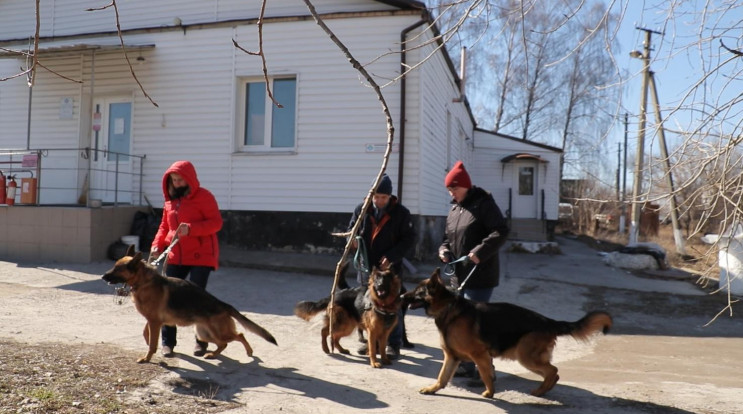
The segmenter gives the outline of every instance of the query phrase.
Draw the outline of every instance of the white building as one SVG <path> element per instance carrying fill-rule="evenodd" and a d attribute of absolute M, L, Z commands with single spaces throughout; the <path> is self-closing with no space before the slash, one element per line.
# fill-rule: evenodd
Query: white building
<path fill-rule="evenodd" d="M 236 48 L 232 40 L 248 51 L 259 51 L 258 22 L 260 2 L 233 0 L 129 0 L 117 3 L 124 48 L 120 45 L 113 8 L 89 11 L 107 5 L 109 1 L 72 0 L 61 2 L 42 0 L 38 58 L 44 68 L 37 71 L 34 86 L 29 92 L 26 76 L 12 77 L 28 65 L 23 54 L 35 32 L 35 3 L 22 0 L 0 1 L 0 100 L 0 149 L 42 149 L 38 202 L 42 205 L 76 205 L 94 200 L 121 205 L 162 204 L 161 175 L 174 160 L 187 159 L 195 163 L 202 185 L 214 193 L 227 221 L 220 239 L 225 243 L 253 248 L 334 249 L 340 245 L 328 233 L 344 230 L 353 207 L 362 201 L 380 167 L 388 129 L 377 96 L 314 20 L 302 2 L 279 0 L 269 1 L 262 21 L 264 50 L 272 92 L 284 108 L 278 108 L 266 97 L 262 59 Z M 458 159 L 464 160 L 477 184 L 492 192 L 503 211 L 515 218 L 543 221 L 557 219 L 560 150 L 478 130 L 467 102 L 460 94 L 460 80 L 451 58 L 434 39 L 437 33 L 425 5 L 416 1 L 324 0 L 313 2 L 327 24 L 380 85 L 394 121 L 394 146 L 387 172 L 395 182 L 394 190 L 416 218 L 420 236 L 417 257 L 427 256 L 439 242 L 450 200 L 442 183 L 448 168 Z M 402 66 L 422 63 L 400 80 Z M 402 54 L 401 41 L 411 42 Z"/>

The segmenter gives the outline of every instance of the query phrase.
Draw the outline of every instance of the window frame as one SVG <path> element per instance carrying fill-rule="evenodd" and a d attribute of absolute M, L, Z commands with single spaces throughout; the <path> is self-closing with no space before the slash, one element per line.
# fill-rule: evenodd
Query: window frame
<path fill-rule="evenodd" d="M 274 83 L 278 80 L 294 80 L 294 115 L 293 113 L 294 128 L 293 145 L 285 147 L 272 147 L 273 119 L 274 111 L 281 108 L 277 108 L 265 92 L 263 144 L 246 144 L 246 132 L 247 116 L 246 112 L 247 100 L 247 88 L 248 84 L 260 84 L 264 89 L 266 79 L 262 76 L 248 76 L 238 77 L 237 88 L 236 123 L 235 138 L 236 151 L 239 153 L 249 153 L 268 154 L 279 153 L 283 154 L 290 153 L 296 153 L 297 149 L 297 145 L 298 83 L 298 76 L 295 74 L 269 76 L 268 79 L 271 83 L 271 90 L 275 95 L 275 88 Z"/>

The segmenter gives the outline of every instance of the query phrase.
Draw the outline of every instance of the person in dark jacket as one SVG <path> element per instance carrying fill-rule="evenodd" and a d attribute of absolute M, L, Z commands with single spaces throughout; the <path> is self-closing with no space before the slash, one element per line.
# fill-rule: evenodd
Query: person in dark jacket
<path fill-rule="evenodd" d="M 358 232 L 363 242 L 362 248 L 366 252 L 369 271 L 373 265 L 382 270 L 392 268 L 398 275 L 402 275 L 403 267 L 403 259 L 413 246 L 415 241 L 415 233 L 409 210 L 400 203 L 396 197 L 392 195 L 392 180 L 385 174 L 382 178 L 373 196 L 373 203 L 368 208 Z M 392 360 L 398 357 L 401 346 L 412 347 L 404 337 L 404 313 L 402 309 L 398 312 L 398 323 L 388 339 L 387 354 Z M 347 230 L 351 230 L 359 218 L 363 204 L 359 204 L 355 209 Z M 364 286 L 367 282 L 368 274 L 359 271 L 358 282 Z M 358 352 L 362 354 L 368 353 L 366 347 L 362 347 Z"/>
<path fill-rule="evenodd" d="M 162 181 L 163 194 L 165 199 L 162 220 L 152 243 L 150 258 L 157 258 L 177 236 L 178 241 L 168 254 L 165 275 L 182 279 L 189 277 L 189 280 L 205 290 L 210 273 L 218 267 L 219 248 L 217 234 L 223 223 L 216 199 L 208 190 L 200 186 L 195 167 L 188 161 L 176 161 L 165 171 Z M 175 326 L 162 326 L 162 356 L 173 357 L 177 333 Z M 200 356 L 205 355 L 208 344 L 197 340 L 193 355 Z"/>
<path fill-rule="evenodd" d="M 458 161 L 445 178 L 445 185 L 452 199 L 452 205 L 446 220 L 444 239 L 438 250 L 440 260 L 445 263 L 453 262 L 466 255 L 467 259 L 455 264 L 456 283 L 460 286 L 463 297 L 472 301 L 488 302 L 494 289 L 499 283 L 500 270 L 499 250 L 504 245 L 509 233 L 508 223 L 490 193 L 478 187 L 472 185 L 471 179 L 462 162 Z M 459 375 L 477 377 L 477 372 L 473 362 L 462 362 Z"/>
<path fill-rule="evenodd" d="M 447 217 L 443 243 L 439 246 L 439 257 L 445 264 L 466 255 L 469 259 L 455 264 L 455 273 L 460 284 L 465 283 L 461 291 L 464 297 L 471 300 L 485 302 L 489 301 L 492 291 L 499 283 L 499 250 L 504 244 L 508 236 L 509 230 L 507 222 L 491 194 L 480 188 L 472 185 L 471 180 L 462 162 L 458 161 L 445 178 L 445 185 L 452 198 L 452 206 Z M 478 266 L 466 282 L 464 282 L 474 266 Z"/>

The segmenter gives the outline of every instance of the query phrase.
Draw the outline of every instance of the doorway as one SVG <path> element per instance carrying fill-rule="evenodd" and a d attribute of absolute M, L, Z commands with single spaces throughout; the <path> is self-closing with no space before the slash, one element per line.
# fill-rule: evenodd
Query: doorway
<path fill-rule="evenodd" d="M 538 200 L 537 194 L 538 184 L 537 163 L 533 162 L 513 162 L 514 179 L 513 188 L 515 189 L 513 199 L 512 218 L 538 218 L 537 214 Z"/>
<path fill-rule="evenodd" d="M 92 152 L 91 158 L 90 199 L 100 199 L 103 203 L 121 203 L 130 204 L 132 200 L 132 180 L 131 141 L 132 101 L 130 97 L 94 98 L 91 143 Z"/>

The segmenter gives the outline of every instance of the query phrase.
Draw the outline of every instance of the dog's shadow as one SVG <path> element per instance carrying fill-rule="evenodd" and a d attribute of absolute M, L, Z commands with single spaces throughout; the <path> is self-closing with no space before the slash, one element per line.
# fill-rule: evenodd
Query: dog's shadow
<path fill-rule="evenodd" d="M 160 364 L 179 376 L 169 383 L 174 392 L 185 395 L 207 397 L 212 399 L 240 403 L 236 397 L 246 390 L 273 385 L 296 391 L 309 398 L 322 398 L 355 409 L 389 408 L 389 404 L 379 400 L 375 394 L 340 383 L 331 382 L 299 373 L 295 367 L 268 368 L 263 365 L 261 359 L 254 357 L 247 363 L 232 359 L 223 355 L 217 356 L 216 363 L 185 355 L 179 355 L 181 359 L 199 368 L 197 369 Z M 498 371 L 495 387 L 496 392 L 492 399 L 483 398 L 480 394 L 484 391 L 484 385 L 471 385 L 466 378 L 454 378 L 447 388 L 438 391 L 432 398 L 453 398 L 461 400 L 469 400 L 491 405 L 511 414 L 530 414 L 538 410 L 570 411 L 572 406 L 582 412 L 591 406 L 594 412 L 650 412 L 660 414 L 690 414 L 694 412 L 651 402 L 599 395 L 587 390 L 559 383 L 543 397 L 532 397 L 530 391 L 537 388 L 541 381 Z M 435 356 L 436 348 L 415 344 L 415 350 L 419 355 L 405 356 L 382 369 L 393 369 L 427 378 L 423 385 L 432 385 L 441 367 L 441 361 L 434 356 L 426 355 L 429 350 Z M 335 353 L 329 357 L 360 364 L 369 364 L 368 357 Z M 466 390 L 465 394 L 451 391 L 454 389 Z"/>
<path fill-rule="evenodd" d="M 468 379 L 460 378 L 455 378 L 448 387 L 456 387 L 470 391 L 471 394 L 463 395 L 447 394 L 446 388 L 435 393 L 438 397 L 477 401 L 488 403 L 510 414 L 530 414 L 547 410 L 561 412 L 570 412 L 574 410 L 581 412 L 612 412 L 670 414 L 693 414 L 695 412 L 647 401 L 640 401 L 610 396 L 599 395 L 585 389 L 559 383 L 543 397 L 530 396 L 531 390 L 537 388 L 541 382 L 511 374 L 501 372 L 497 372 L 497 379 L 495 385 L 495 393 L 492 399 L 483 398 L 480 394 L 485 390 L 484 385 L 474 386 L 467 384 Z M 432 379 L 431 384 L 436 380 Z"/>
<path fill-rule="evenodd" d="M 650 402 L 640 401 L 596 394 L 588 390 L 558 383 L 543 397 L 530 396 L 531 391 L 539 387 L 542 381 L 500 371 L 496 371 L 495 396 L 491 399 L 484 398 L 480 395 L 485 389 L 484 384 L 471 384 L 471 378 L 453 378 L 447 388 L 455 388 L 467 390 L 467 395 L 448 394 L 446 388 L 436 394 L 437 398 L 452 398 L 482 402 L 499 408 L 510 414 L 532 414 L 537 409 L 547 409 L 554 408 L 563 410 L 572 407 L 596 407 L 595 413 L 610 409 L 623 412 L 649 412 L 661 414 L 690 414 L 694 412 Z M 416 343 L 413 349 L 403 349 L 401 358 L 382 369 L 391 369 L 425 378 L 431 382 L 424 382 L 425 385 L 431 385 L 435 382 L 443 362 L 443 353 L 440 348 Z M 368 357 L 330 354 L 336 358 L 344 359 L 358 363 L 368 364 Z M 497 365 L 497 359 L 493 362 Z"/>
<path fill-rule="evenodd" d="M 299 373 L 297 368 L 288 367 L 270 368 L 263 366 L 260 358 L 254 357 L 247 363 L 221 355 L 216 358 L 216 364 L 203 359 L 179 354 L 179 358 L 200 368 L 199 370 L 163 364 L 161 365 L 170 371 L 178 374 L 178 380 L 170 384 L 174 392 L 189 395 L 208 395 L 213 399 L 239 403 L 236 395 L 248 389 L 268 386 L 272 384 L 285 388 L 292 389 L 311 399 L 324 399 L 356 409 L 388 408 L 388 404 L 379 400 L 374 393 L 351 387 L 345 384 L 332 382 Z"/>
<path fill-rule="evenodd" d="M 443 353 L 440 348 L 417 343 L 411 348 L 402 348 L 398 359 L 392 360 L 390 365 L 383 365 L 383 369 L 389 369 L 426 378 L 435 378 L 443 360 Z M 337 360 L 360 365 L 370 365 L 370 363 L 368 355 L 362 355 L 350 348 L 348 354 L 344 354 L 336 350 L 326 356 Z M 381 361 L 378 353 L 377 360 Z M 348 344 L 345 344 L 348 350 Z"/>

